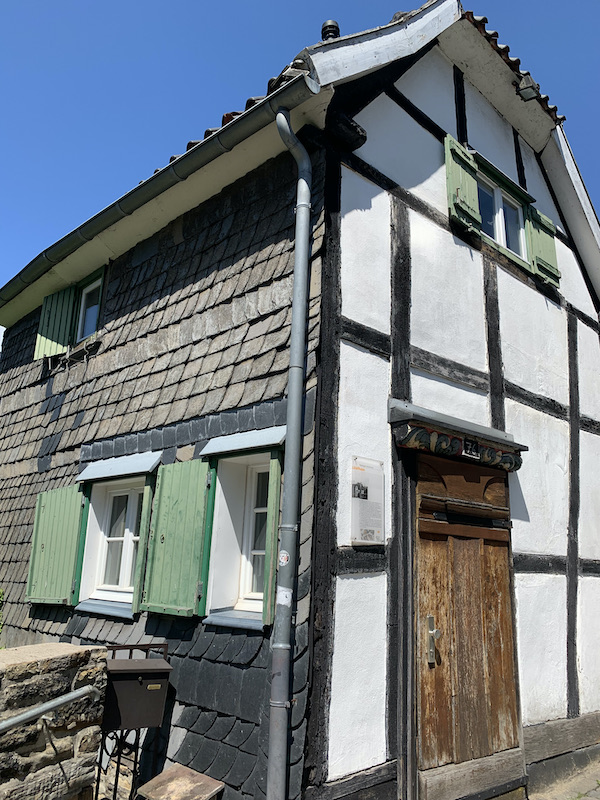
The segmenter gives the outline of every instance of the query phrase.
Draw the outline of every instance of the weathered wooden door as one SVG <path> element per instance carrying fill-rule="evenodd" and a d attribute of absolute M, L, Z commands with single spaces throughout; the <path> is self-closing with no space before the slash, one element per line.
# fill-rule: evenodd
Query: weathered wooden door
<path fill-rule="evenodd" d="M 498 470 L 425 455 L 419 457 L 417 493 L 416 571 L 417 575 L 417 616 L 418 766 L 420 770 L 464 762 L 518 747 L 518 716 L 509 567 L 509 514 L 506 475 Z"/>

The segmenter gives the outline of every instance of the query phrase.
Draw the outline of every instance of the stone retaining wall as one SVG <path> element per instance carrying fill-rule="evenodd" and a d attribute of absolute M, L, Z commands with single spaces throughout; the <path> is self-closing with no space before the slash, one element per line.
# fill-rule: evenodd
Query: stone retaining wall
<path fill-rule="evenodd" d="M 60 643 L 28 646 L 0 651 L 0 721 L 9 718 L 25 710 L 90 684 L 101 691 L 102 697 L 97 703 L 91 697 L 70 703 L 38 720 L 22 725 L 0 736 L 0 800 L 32 800 L 92 800 L 106 681 L 106 650 L 99 647 L 81 647 Z"/>

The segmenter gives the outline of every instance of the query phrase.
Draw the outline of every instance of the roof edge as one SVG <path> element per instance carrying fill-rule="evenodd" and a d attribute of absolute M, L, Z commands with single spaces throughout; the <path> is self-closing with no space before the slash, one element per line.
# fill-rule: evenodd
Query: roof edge
<path fill-rule="evenodd" d="M 293 109 L 320 92 L 321 86 L 312 78 L 305 74 L 300 74 L 183 154 L 95 215 L 37 256 L 4 285 L 0 289 L 0 308 L 5 306 L 27 288 L 69 256 L 98 235 L 205 166 L 275 120 L 278 109 L 282 107 Z"/>

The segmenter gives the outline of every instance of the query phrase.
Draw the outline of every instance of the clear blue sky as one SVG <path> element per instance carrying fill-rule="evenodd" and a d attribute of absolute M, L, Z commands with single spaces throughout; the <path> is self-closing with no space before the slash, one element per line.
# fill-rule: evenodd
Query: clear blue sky
<path fill-rule="evenodd" d="M 302 48 L 319 40 L 322 21 L 337 18 L 343 35 L 388 23 L 395 12 L 418 6 L 396 0 L 306 0 L 300 3 L 187 0 L 51 0 L 21 0 L 3 3 L 0 12 L 0 70 L 2 101 L 0 140 L 3 163 L 0 198 L 0 286 L 39 253 L 168 162 L 169 156 L 183 152 L 189 140 L 202 138 L 206 128 L 219 125 L 223 112 L 243 109 L 247 97 L 265 94 L 267 80 L 281 71 Z M 567 119 L 565 128 L 594 204 L 600 210 L 600 171 L 596 153 L 600 112 L 596 93 L 600 67 L 600 50 L 597 43 L 600 9 L 599 0 L 577 0 L 567 3 L 551 0 L 463 0 L 464 7 L 489 18 L 489 24 L 534 77 Z"/>

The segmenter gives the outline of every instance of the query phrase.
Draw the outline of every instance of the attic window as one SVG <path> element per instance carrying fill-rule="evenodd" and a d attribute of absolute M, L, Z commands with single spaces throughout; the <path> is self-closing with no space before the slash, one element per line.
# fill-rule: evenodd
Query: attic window
<path fill-rule="evenodd" d="M 534 206 L 535 199 L 477 152 L 468 150 L 449 135 L 445 138 L 446 168 L 449 212 L 451 221 L 456 225 L 484 239 L 523 269 L 537 277 L 543 282 L 558 287 L 560 275 L 557 265 L 555 238 L 556 229 L 552 221 L 539 212 Z"/>
<path fill-rule="evenodd" d="M 96 332 L 98 323 L 102 290 L 102 269 L 78 284 L 73 285 L 45 297 L 43 301 L 34 355 L 35 359 L 60 355 L 76 344 L 88 338 Z"/>

